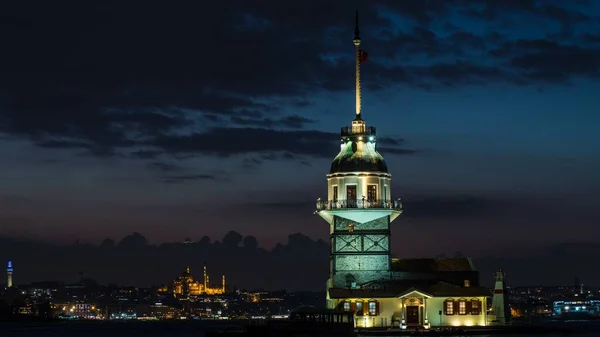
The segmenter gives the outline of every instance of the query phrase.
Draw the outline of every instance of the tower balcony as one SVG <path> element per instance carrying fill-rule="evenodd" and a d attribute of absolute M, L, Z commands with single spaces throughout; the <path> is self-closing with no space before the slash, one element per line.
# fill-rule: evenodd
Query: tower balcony
<path fill-rule="evenodd" d="M 395 201 L 389 200 L 364 200 L 366 199 L 358 200 L 324 200 L 318 199 L 316 205 L 316 211 L 332 210 L 355 209 L 389 210 L 402 211 L 402 203 L 401 198 Z"/>
<path fill-rule="evenodd" d="M 360 135 L 371 136 L 375 136 L 376 134 L 376 128 L 371 126 L 367 127 L 363 124 L 361 125 L 354 125 L 350 127 L 342 127 L 341 130 L 341 136 L 344 137 L 356 136 Z"/>

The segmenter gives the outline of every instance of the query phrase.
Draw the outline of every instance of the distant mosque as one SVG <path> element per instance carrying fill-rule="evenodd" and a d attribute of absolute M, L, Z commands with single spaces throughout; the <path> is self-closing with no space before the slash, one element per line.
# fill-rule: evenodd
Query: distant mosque
<path fill-rule="evenodd" d="M 496 288 L 494 292 L 494 303 L 488 311 L 488 299 L 493 296 L 489 289 L 480 285 L 478 272 L 470 258 L 412 259 L 391 257 L 391 223 L 403 213 L 402 199 L 393 200 L 391 193 L 391 176 L 383 157 L 376 149 L 376 128 L 367 126 L 362 114 L 360 67 L 367 58 L 367 53 L 360 48 L 361 42 L 357 12 L 354 35 L 355 63 L 356 114 L 349 127 L 341 128 L 340 151 L 333 161 L 327 178 L 328 186 L 328 196 L 326 200 L 317 199 L 316 213 L 328 222 L 330 234 L 330 271 L 326 286 L 326 302 L 328 308 L 354 312 L 356 327 L 371 327 L 430 328 L 434 326 L 483 326 L 491 324 L 501 324 L 505 322 L 504 289 L 504 273 L 496 273 Z M 423 237 L 416 237 L 411 233 L 401 232 L 396 234 L 406 240 L 434 244 Z"/>
<path fill-rule="evenodd" d="M 203 271 L 203 282 L 198 281 L 191 275 L 191 271 L 189 265 L 182 274 L 175 279 L 170 286 L 164 286 L 158 289 L 158 293 L 166 294 L 171 293 L 175 297 L 179 299 L 186 299 L 190 296 L 211 295 L 218 295 L 226 293 L 226 286 L 225 275 L 223 274 L 221 278 L 221 285 L 216 287 L 211 287 L 206 264 L 204 264 Z"/>

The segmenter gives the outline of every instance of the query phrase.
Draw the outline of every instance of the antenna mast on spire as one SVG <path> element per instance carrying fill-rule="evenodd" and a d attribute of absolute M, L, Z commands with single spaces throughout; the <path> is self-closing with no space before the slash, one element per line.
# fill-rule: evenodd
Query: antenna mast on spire
<path fill-rule="evenodd" d="M 355 76 L 356 96 L 356 119 L 361 121 L 361 114 L 362 110 L 361 101 L 361 94 L 360 71 L 360 65 L 362 56 L 362 52 L 360 48 L 361 41 L 360 36 L 359 24 L 358 13 L 357 9 L 355 19 L 355 27 L 353 43 L 354 43 L 356 51 L 356 58 L 355 62 L 356 72 Z"/>

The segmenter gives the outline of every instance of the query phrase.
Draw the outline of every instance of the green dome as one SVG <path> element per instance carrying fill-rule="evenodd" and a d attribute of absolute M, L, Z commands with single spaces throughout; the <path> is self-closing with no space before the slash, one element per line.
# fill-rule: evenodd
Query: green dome
<path fill-rule="evenodd" d="M 388 173 L 387 165 L 382 155 L 375 150 L 375 143 L 353 140 L 346 141 L 338 155 L 334 159 L 331 165 L 330 174 L 345 172 L 375 172 Z"/>

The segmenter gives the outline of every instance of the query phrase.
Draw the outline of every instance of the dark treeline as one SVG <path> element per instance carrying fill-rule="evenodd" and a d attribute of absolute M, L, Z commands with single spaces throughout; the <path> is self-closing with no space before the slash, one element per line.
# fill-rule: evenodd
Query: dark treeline
<path fill-rule="evenodd" d="M 315 241 L 300 233 L 289 235 L 287 244 L 278 244 L 270 251 L 260 248 L 257 238 L 250 236 L 244 236 L 234 231 L 229 231 L 220 241 L 212 240 L 205 236 L 196 241 L 187 238 L 181 242 L 151 245 L 141 233 L 133 233 L 116 242 L 107 238 L 99 245 L 77 242 L 70 245 L 56 245 L 47 243 L 7 238 L 0 238 L 0 260 L 12 260 L 14 265 L 14 284 L 36 281 L 61 280 L 68 282 L 78 281 L 81 277 L 92 278 L 103 284 L 113 283 L 143 287 L 168 283 L 177 276 L 189 265 L 194 276 L 202 280 L 202 267 L 206 262 L 211 285 L 221 284 L 221 274 L 226 274 L 228 288 L 251 288 L 302 290 L 323 290 L 328 273 L 328 244 L 321 240 Z"/>

